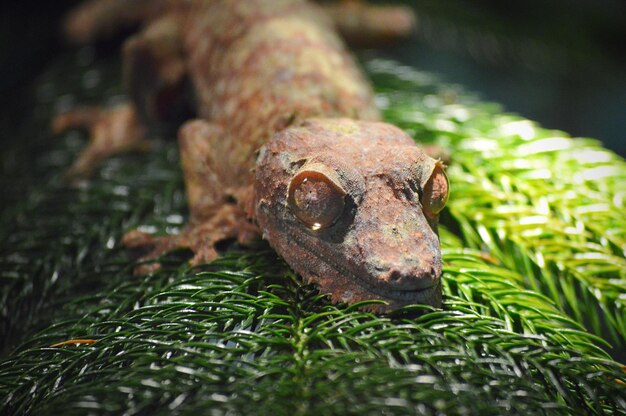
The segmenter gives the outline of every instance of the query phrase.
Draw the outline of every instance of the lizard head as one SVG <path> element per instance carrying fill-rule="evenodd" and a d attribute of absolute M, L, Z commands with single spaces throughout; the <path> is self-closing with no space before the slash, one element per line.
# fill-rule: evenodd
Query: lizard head
<path fill-rule="evenodd" d="M 341 119 L 309 119 L 303 123 L 275 134 L 259 152 L 255 176 L 255 214 L 263 235 L 288 264 L 308 282 L 315 282 L 323 293 L 330 294 L 334 302 L 352 303 L 365 300 L 380 299 L 386 301 L 387 306 L 373 308 L 381 313 L 414 303 L 440 306 L 442 261 L 437 229 L 438 215 L 447 201 L 448 185 L 442 163 L 425 155 L 405 132 L 389 124 Z"/>

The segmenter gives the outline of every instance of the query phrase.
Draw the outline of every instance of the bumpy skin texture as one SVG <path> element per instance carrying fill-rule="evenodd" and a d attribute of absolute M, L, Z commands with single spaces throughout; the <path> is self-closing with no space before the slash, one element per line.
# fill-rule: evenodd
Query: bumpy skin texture
<path fill-rule="evenodd" d="M 186 21 L 185 38 L 190 76 L 193 81 L 198 113 L 202 118 L 220 126 L 223 130 L 222 137 L 213 147 L 217 158 L 212 166 L 222 181 L 219 186 L 238 186 L 249 183 L 254 162 L 254 154 L 272 133 L 310 117 L 332 117 L 345 116 L 362 119 L 378 119 L 378 113 L 373 104 L 371 89 L 332 29 L 331 22 L 308 2 L 294 0 L 244 1 L 200 2 L 181 18 Z M 192 18 L 200 14 L 202 19 Z"/>
<path fill-rule="evenodd" d="M 379 310 L 394 309 L 414 302 L 438 306 L 441 301 L 440 277 L 442 264 L 437 231 L 436 217 L 428 218 L 422 205 L 429 200 L 422 192 L 441 164 L 423 153 L 406 133 L 389 124 L 341 119 L 310 119 L 300 125 L 276 134 L 260 152 L 254 185 L 257 220 L 273 248 L 304 278 L 317 284 L 337 302 L 353 302 L 368 299 L 384 299 L 389 305 L 375 308 Z M 287 196 L 291 181 L 301 173 L 314 171 L 329 178 L 345 191 L 345 207 L 333 224 L 323 229 L 315 230 L 297 218 Z"/>
<path fill-rule="evenodd" d="M 155 17 L 154 6 L 147 10 L 151 23 L 127 42 L 124 48 L 124 77 L 140 124 L 155 132 L 173 125 L 188 104 L 200 119 L 185 123 L 178 133 L 191 217 L 181 235 L 156 237 L 133 230 L 123 238 L 128 247 L 150 249 L 144 259 L 151 259 L 181 246 L 193 250 L 192 264 L 207 262 L 217 256 L 214 246 L 221 239 L 236 238 L 245 245 L 260 232 L 295 271 L 331 295 L 333 301 L 350 303 L 371 299 L 384 299 L 388 305 L 372 308 L 384 312 L 413 302 L 439 306 L 441 301 L 441 257 L 437 233 L 437 216 L 447 197 L 447 181 L 441 164 L 425 155 L 405 133 L 389 124 L 379 123 L 371 89 L 333 28 L 345 29 L 344 15 L 300 0 L 181 0 L 159 2 L 162 12 Z M 104 139 L 85 150 L 104 155 L 115 152 Z M 389 25 L 369 24 L 373 31 L 384 27 L 381 38 L 390 39 Z M 158 262 L 141 266 L 140 273 L 158 268 Z M 370 24 L 375 20 L 376 13 L 363 9 Z M 400 17 L 398 27 L 412 24 L 412 19 Z M 324 224 L 311 225 L 302 219 L 319 218 Z M 143 142 L 144 138 L 129 134 L 129 142 Z M 372 35 L 364 32 L 358 36 L 360 42 Z M 90 27 L 70 21 L 69 27 Z M 298 173 L 307 180 L 293 182 Z M 302 184 L 290 197 L 290 189 Z M 115 0 L 94 0 L 108 4 Z"/>

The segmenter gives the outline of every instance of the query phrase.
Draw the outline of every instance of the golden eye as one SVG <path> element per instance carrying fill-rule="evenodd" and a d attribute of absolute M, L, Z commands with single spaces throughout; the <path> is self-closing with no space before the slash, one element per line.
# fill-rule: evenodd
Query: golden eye
<path fill-rule="evenodd" d="M 449 191 L 449 185 L 448 180 L 441 163 L 437 163 L 430 177 L 427 181 L 423 188 L 423 194 L 421 201 L 424 212 L 427 216 L 433 218 L 441 212 L 447 203 Z"/>
<path fill-rule="evenodd" d="M 305 171 L 296 175 L 292 180 L 289 187 L 288 205 L 297 218 L 310 228 L 315 231 L 328 227 L 335 223 L 342 213 L 345 205 L 345 191 L 338 185 L 323 174 L 316 171 Z"/>

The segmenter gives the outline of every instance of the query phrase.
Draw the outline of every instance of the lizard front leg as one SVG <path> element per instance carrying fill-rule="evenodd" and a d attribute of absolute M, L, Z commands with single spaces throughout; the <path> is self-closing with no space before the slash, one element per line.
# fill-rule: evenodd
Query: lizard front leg
<path fill-rule="evenodd" d="M 154 21 L 140 33 L 129 38 L 124 45 L 123 74 L 126 88 L 132 102 L 108 109 L 100 108 L 82 108 L 57 116 L 53 122 L 53 130 L 57 134 L 71 128 L 83 128 L 89 130 L 90 142 L 87 147 L 80 155 L 68 172 L 71 177 L 88 177 L 99 164 L 112 155 L 135 150 L 143 150 L 149 147 L 148 134 L 148 125 L 151 133 L 168 133 L 172 127 L 178 127 L 188 112 L 186 88 L 187 78 L 177 20 L 173 17 L 167 16 Z"/>
<path fill-rule="evenodd" d="M 157 260 L 163 255 L 179 249 L 189 249 L 194 255 L 188 263 L 192 266 L 210 262 L 218 256 L 215 246 L 221 241 L 235 239 L 242 245 L 248 245 L 258 233 L 256 226 L 246 218 L 245 212 L 237 204 L 225 204 L 218 208 L 209 218 L 199 221 L 191 220 L 178 235 L 156 236 L 137 230 L 133 230 L 125 234 L 122 240 L 124 246 L 130 249 L 138 249 L 147 253 L 139 258 L 141 264 L 135 268 L 135 274 L 143 275 L 160 269 L 161 265 Z"/>
<path fill-rule="evenodd" d="M 180 129 L 179 138 L 181 157 L 190 212 L 190 220 L 179 235 L 155 236 L 136 230 L 128 232 L 123 238 L 123 243 L 127 248 L 147 250 L 149 252 L 139 259 L 144 263 L 135 269 L 136 274 L 145 274 L 161 268 L 158 262 L 148 262 L 177 249 L 190 249 L 194 254 L 189 264 L 194 265 L 208 262 L 216 258 L 218 254 L 214 246 L 221 241 L 235 239 L 242 245 L 248 245 L 260 234 L 252 219 L 252 186 L 248 185 L 233 189 L 222 187 L 223 182 L 215 168 L 215 160 L 220 156 L 215 154 L 212 144 L 216 141 L 222 139 L 222 129 L 215 125 L 202 120 L 195 120 L 187 123 Z"/>
<path fill-rule="evenodd" d="M 127 103 L 108 109 L 93 107 L 87 107 L 61 114 L 53 120 L 53 130 L 55 134 L 59 134 L 68 129 L 75 128 L 84 128 L 89 131 L 90 139 L 89 143 L 66 173 L 71 178 L 85 178 L 90 176 L 95 168 L 112 155 L 124 152 L 138 150 L 146 150 L 151 146 L 146 137 L 146 130 L 139 121 L 134 107 Z"/>

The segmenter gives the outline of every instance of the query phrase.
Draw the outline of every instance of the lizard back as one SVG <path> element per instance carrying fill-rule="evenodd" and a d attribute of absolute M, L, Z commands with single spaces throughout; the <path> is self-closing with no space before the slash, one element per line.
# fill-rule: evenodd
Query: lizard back
<path fill-rule="evenodd" d="M 373 95 L 369 85 L 332 27 L 332 23 L 315 5 L 299 0 L 249 0 L 244 2 L 235 0 L 211 1 L 194 0 L 185 7 L 182 27 L 189 72 L 194 89 L 196 110 L 200 117 L 217 124 L 224 130 L 224 137 L 216 144 L 215 154 L 223 156 L 215 167 L 220 177 L 231 186 L 249 182 L 254 164 L 254 154 L 272 135 L 297 121 L 313 117 L 347 117 L 357 119 L 378 119 L 378 113 L 373 103 Z"/>

